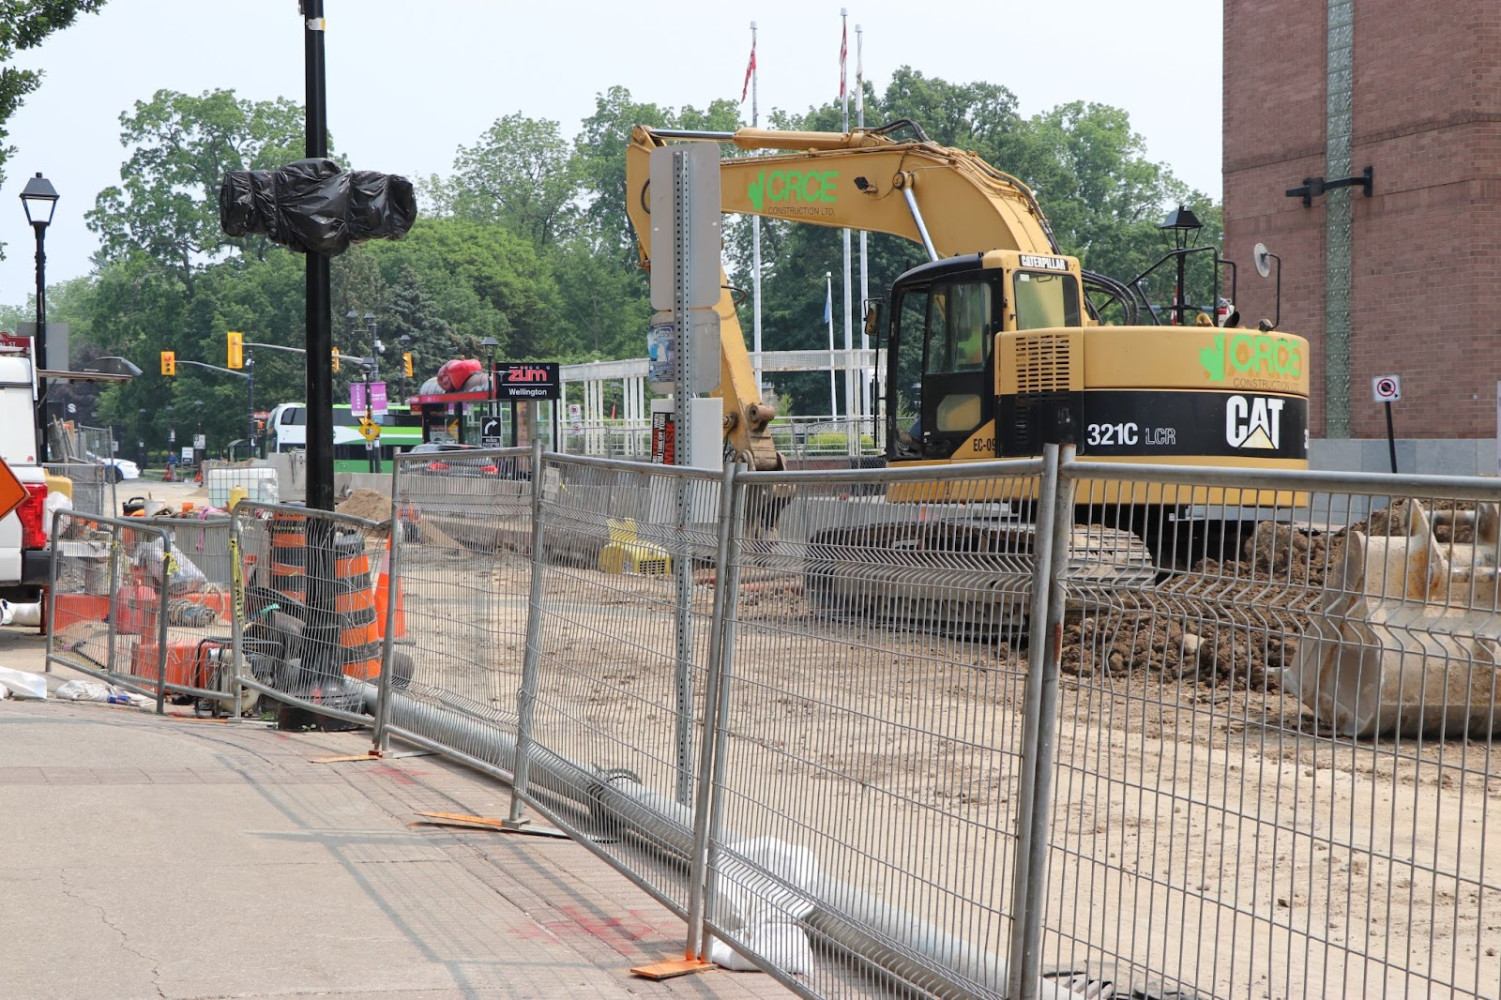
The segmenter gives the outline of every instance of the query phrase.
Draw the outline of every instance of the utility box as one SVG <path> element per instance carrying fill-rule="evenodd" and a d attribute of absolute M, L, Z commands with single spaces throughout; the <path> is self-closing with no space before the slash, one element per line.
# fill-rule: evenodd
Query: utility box
<path fill-rule="evenodd" d="M 212 507 L 223 509 L 228 507 L 230 491 L 236 486 L 245 487 L 247 500 L 270 503 L 279 503 L 278 473 L 276 469 L 252 467 L 210 468 L 206 473 L 206 485 Z"/>

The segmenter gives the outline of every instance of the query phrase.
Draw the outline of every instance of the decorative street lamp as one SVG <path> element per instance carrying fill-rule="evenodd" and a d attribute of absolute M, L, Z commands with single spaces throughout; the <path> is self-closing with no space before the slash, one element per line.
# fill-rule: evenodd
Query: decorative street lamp
<path fill-rule="evenodd" d="M 1184 323 L 1185 296 L 1185 268 L 1188 246 L 1202 226 L 1196 215 L 1185 206 L 1181 204 L 1171 212 L 1157 228 L 1165 233 L 1171 232 L 1176 256 L 1176 283 L 1173 309 L 1174 321 L 1178 326 Z"/>
<path fill-rule="evenodd" d="M 28 221 L 34 230 L 36 242 L 36 320 L 34 360 L 37 380 L 36 417 L 38 440 L 37 455 L 42 462 L 47 460 L 47 441 L 46 380 L 41 373 L 46 370 L 45 257 L 44 247 L 45 232 L 52 220 L 59 194 L 38 171 L 35 176 L 28 180 L 20 196 Z"/>

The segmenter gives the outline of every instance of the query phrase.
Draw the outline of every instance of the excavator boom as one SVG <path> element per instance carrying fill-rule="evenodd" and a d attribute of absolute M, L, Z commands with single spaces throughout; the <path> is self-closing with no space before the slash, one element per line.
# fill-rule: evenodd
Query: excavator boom
<path fill-rule="evenodd" d="M 650 153 L 672 141 L 712 141 L 751 151 L 779 150 L 772 154 L 721 161 L 721 200 L 724 213 L 755 215 L 835 228 L 850 228 L 899 236 L 923 245 L 931 259 L 998 249 L 1057 254 L 1056 243 L 1029 187 L 991 166 L 972 153 L 943 147 L 924 140 L 900 142 L 886 134 L 896 127 L 840 133 L 743 129 L 733 132 L 665 130 L 636 125 L 627 148 L 627 210 L 637 233 L 644 268 L 651 263 Z M 724 401 L 725 436 L 730 451 L 754 469 L 780 469 L 786 465 L 770 438 L 769 423 L 775 412 L 761 400 L 726 277 L 722 274 L 720 303 L 721 381 L 718 394 Z M 930 228 L 919 207 L 918 191 L 923 203 L 943 206 L 941 224 Z"/>

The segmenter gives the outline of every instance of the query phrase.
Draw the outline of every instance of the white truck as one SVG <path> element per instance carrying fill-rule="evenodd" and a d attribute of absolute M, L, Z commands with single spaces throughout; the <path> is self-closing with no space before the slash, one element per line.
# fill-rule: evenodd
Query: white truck
<path fill-rule="evenodd" d="M 66 491 L 68 480 L 48 476 L 40 462 L 34 400 L 35 384 L 28 339 L 0 334 L 0 456 L 28 492 L 18 508 L 0 519 L 0 600 L 16 603 L 36 602 L 48 580 L 50 550 L 51 510 L 56 504 L 49 504 L 50 482 Z"/>

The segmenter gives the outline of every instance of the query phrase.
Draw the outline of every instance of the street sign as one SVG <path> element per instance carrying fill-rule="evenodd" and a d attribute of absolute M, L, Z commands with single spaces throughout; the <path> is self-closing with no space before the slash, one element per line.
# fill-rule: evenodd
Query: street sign
<path fill-rule="evenodd" d="M 1399 401 L 1401 397 L 1400 380 L 1398 376 L 1380 376 L 1373 379 L 1373 393 L 1374 401 L 1378 403 L 1387 403 Z"/>
<path fill-rule="evenodd" d="M 561 386 L 559 366 L 557 362 L 538 362 L 534 363 L 501 363 L 496 366 L 496 395 L 497 399 L 514 400 L 537 399 L 557 400 L 561 398 Z"/>
<path fill-rule="evenodd" d="M 482 447 L 503 447 L 502 418 L 495 416 L 486 416 L 481 419 L 480 428 L 480 440 Z"/>
<path fill-rule="evenodd" d="M 367 417 L 360 417 L 360 433 L 367 441 L 372 442 L 377 440 L 380 436 L 380 426 Z"/>
<path fill-rule="evenodd" d="M 0 458 L 0 518 L 7 516 L 27 498 L 28 492 L 20 482 L 6 463 Z"/>

